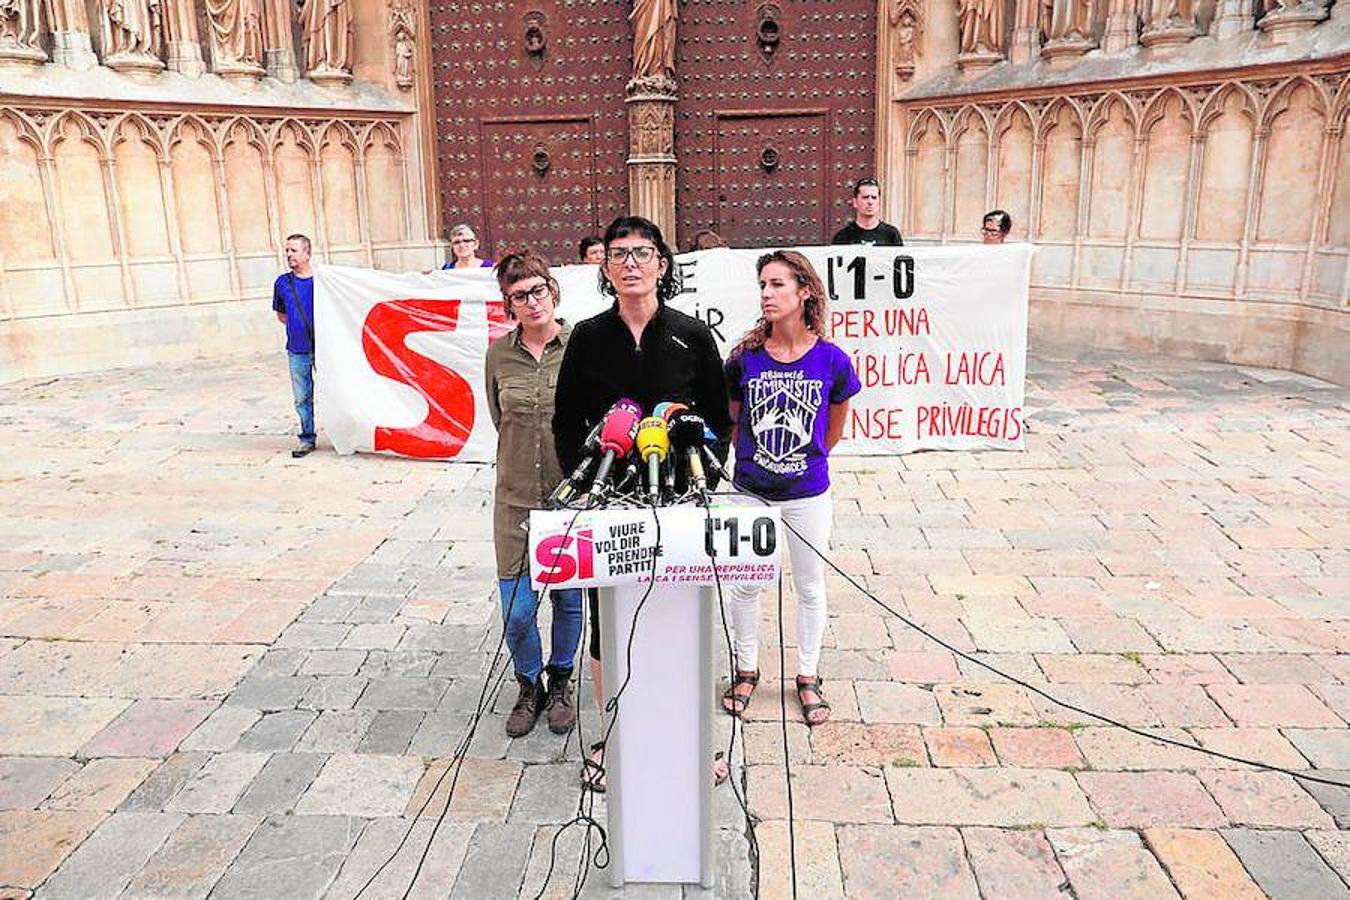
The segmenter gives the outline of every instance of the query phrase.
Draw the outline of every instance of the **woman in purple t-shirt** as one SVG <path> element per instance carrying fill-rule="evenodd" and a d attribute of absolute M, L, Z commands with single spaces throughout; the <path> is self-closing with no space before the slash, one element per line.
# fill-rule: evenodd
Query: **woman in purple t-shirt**
<path fill-rule="evenodd" d="M 735 487 L 780 506 L 791 560 L 798 601 L 799 672 L 795 684 L 806 724 L 813 726 L 828 720 L 830 707 L 823 697 L 817 666 L 827 618 L 824 561 L 812 547 L 825 551 L 833 527 L 828 454 L 841 437 L 850 399 L 861 387 L 848 355 L 826 339 L 826 295 L 819 276 L 805 257 L 794 251 L 775 251 L 758 259 L 762 318 L 730 354 L 726 367 L 735 431 Z M 747 707 L 758 680 L 758 588 L 738 585 L 731 589 L 737 675 L 722 699 L 727 712 L 738 717 Z"/>

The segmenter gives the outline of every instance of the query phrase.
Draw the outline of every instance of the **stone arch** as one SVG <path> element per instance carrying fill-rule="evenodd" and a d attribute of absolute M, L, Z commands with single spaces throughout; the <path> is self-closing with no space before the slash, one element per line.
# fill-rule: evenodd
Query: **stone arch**
<path fill-rule="evenodd" d="M 1138 110 L 1136 105 L 1130 98 L 1119 92 L 1113 91 L 1100 96 L 1089 108 L 1085 117 L 1085 135 L 1095 140 L 1100 130 L 1110 122 L 1116 110 L 1120 109 L 1124 120 L 1133 132 L 1138 130 Z"/>
<path fill-rule="evenodd" d="M 356 245 L 361 241 L 362 233 L 357 195 L 356 163 L 359 158 L 359 144 L 355 134 L 345 123 L 334 121 L 328 123 L 320 132 L 318 159 L 321 177 L 323 217 L 326 238 L 330 246 L 338 247 Z"/>
<path fill-rule="evenodd" d="M 944 231 L 948 134 L 950 130 L 949 123 L 936 110 L 926 109 L 916 116 L 915 125 L 910 131 L 909 138 L 912 162 L 909 173 L 910 180 L 907 193 L 909 205 L 909 223 L 916 234 L 939 235 Z"/>
<path fill-rule="evenodd" d="M 1084 111 L 1074 98 L 1060 96 L 1053 99 L 1041 112 L 1040 117 L 1033 120 L 1037 128 L 1036 137 L 1037 141 L 1045 141 L 1052 129 L 1070 124 L 1076 126 L 1080 140 L 1087 131 L 1087 120 Z M 1070 121 L 1064 121 L 1063 116 L 1066 110 L 1070 117 Z"/>
<path fill-rule="evenodd" d="M 1338 138 L 1333 173 L 1331 210 L 1339 212 L 1350 208 L 1350 132 L 1350 78 L 1345 78 L 1333 103 L 1333 120 Z M 1342 214 L 1333 214 L 1327 223 L 1323 241 L 1336 246 L 1350 245 L 1350 216 Z"/>
<path fill-rule="evenodd" d="M 362 156 L 364 163 L 370 238 L 375 244 L 402 242 L 408 238 L 405 192 L 405 164 L 402 153 L 402 145 L 397 130 L 382 122 L 377 122 L 366 128 L 362 136 Z"/>
<path fill-rule="evenodd" d="M 128 113 L 115 118 L 109 129 L 121 222 L 123 227 L 124 253 L 131 258 L 171 256 L 172 252 L 166 215 L 166 200 L 159 166 L 167 160 L 163 138 L 158 129 L 137 113 Z"/>
<path fill-rule="evenodd" d="M 1181 240 L 1190 188 L 1190 164 L 1194 117 L 1193 109 L 1185 96 L 1175 89 L 1167 88 L 1153 96 L 1141 117 L 1140 131 L 1144 139 L 1143 182 L 1142 201 L 1138 222 L 1138 233 L 1141 238 L 1174 241 Z"/>
<path fill-rule="evenodd" d="M 279 234 L 302 233 L 314 240 L 319 212 L 314 191 L 313 173 L 317 165 L 316 150 L 311 132 L 295 119 L 287 119 L 278 123 L 269 134 L 279 218 L 278 228 Z"/>
<path fill-rule="evenodd" d="M 978 106 L 965 106 L 956 116 L 951 145 L 954 152 L 955 178 L 955 194 L 953 200 L 953 233 L 975 235 L 983 214 L 986 210 L 990 133 L 990 120 Z"/>
<path fill-rule="evenodd" d="M 1038 236 L 1065 241 L 1073 240 L 1077 234 L 1081 190 L 1083 139 L 1085 132 L 1085 120 L 1076 104 L 1066 102 L 1051 103 L 1042 116 L 1040 137 L 1044 142 L 1041 164 L 1041 190 L 1039 210 Z"/>
<path fill-rule="evenodd" d="M 52 264 L 57 258 L 45 193 L 41 159 L 43 155 L 43 137 L 32 121 L 15 109 L 0 110 L 0 208 L 5 212 L 0 218 L 0 258 L 11 264 Z M 50 306 L 50 299 L 42 296 L 44 292 L 13 291 L 16 313 L 22 314 L 30 303 L 39 308 Z M 21 277 L 11 272 L 7 278 Z"/>
<path fill-rule="evenodd" d="M 1262 193 L 1266 201 L 1260 207 L 1255 238 L 1261 242 L 1285 244 L 1303 244 L 1311 238 L 1314 218 L 1309 212 L 1316 207 L 1322 141 L 1326 122 L 1326 98 L 1316 83 L 1298 76 L 1285 83 L 1271 97 L 1262 114 L 1261 124 L 1268 130 Z"/>
<path fill-rule="evenodd" d="M 1196 114 L 1196 128 L 1203 133 L 1207 131 L 1213 119 L 1222 114 L 1230 108 L 1231 98 L 1236 96 L 1254 125 L 1258 115 L 1259 101 L 1247 86 L 1240 82 L 1226 82 L 1209 93 L 1199 107 Z"/>
<path fill-rule="evenodd" d="M 1154 93 L 1144 104 L 1139 114 L 1139 132 L 1145 135 L 1156 125 L 1158 121 L 1168 115 L 1169 109 L 1179 109 L 1187 125 L 1193 129 L 1197 117 L 1194 102 L 1191 97 L 1174 87 L 1168 86 Z M 1173 103 L 1178 105 L 1174 107 L 1168 107 Z"/>
<path fill-rule="evenodd" d="M 1130 177 L 1135 165 L 1134 146 L 1138 120 L 1134 108 L 1127 99 L 1114 92 L 1101 98 L 1092 111 L 1088 130 L 1093 140 L 1092 166 L 1089 197 L 1087 233 L 1092 238 L 1124 239 L 1128 231 Z"/>
<path fill-rule="evenodd" d="M 271 156 L 267 135 L 253 123 L 243 117 L 228 120 L 220 131 L 222 161 L 230 191 L 227 203 L 232 243 L 236 252 L 249 253 L 270 252 L 276 244 L 275 235 L 277 228 L 269 213 L 266 182 L 271 163 Z"/>
<path fill-rule="evenodd" d="M 1013 102 L 1004 107 L 995 121 L 994 139 L 996 151 L 994 160 L 995 188 L 992 206 L 1006 210 L 1013 219 L 1012 237 L 1023 238 L 1027 235 L 1031 206 L 1032 176 L 1036 127 L 1033 113 L 1021 102 Z"/>
<path fill-rule="evenodd" d="M 219 253 L 223 246 L 218 191 L 217 166 L 221 160 L 220 147 L 212 130 L 198 117 L 189 115 L 178 118 L 168 130 L 167 139 L 180 244 L 185 257 Z"/>
<path fill-rule="evenodd" d="M 1194 236 L 1198 241 L 1237 243 L 1243 239 L 1247 216 L 1254 134 L 1257 112 L 1256 100 L 1241 84 L 1229 83 L 1208 96 L 1199 114 L 1199 127 L 1203 136 Z"/>
<path fill-rule="evenodd" d="M 109 262 L 115 259 L 112 220 L 107 202 L 108 194 L 104 179 L 103 162 L 110 154 L 102 132 L 90 118 L 75 110 L 65 110 L 49 123 L 45 137 L 48 151 L 52 157 L 59 205 L 68 256 L 72 262 Z"/>

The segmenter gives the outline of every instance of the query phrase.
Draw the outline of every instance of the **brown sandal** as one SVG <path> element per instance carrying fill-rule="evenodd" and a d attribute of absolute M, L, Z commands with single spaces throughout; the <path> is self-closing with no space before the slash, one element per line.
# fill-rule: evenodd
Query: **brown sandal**
<path fill-rule="evenodd" d="M 760 672 L 757 670 L 751 673 L 736 671 L 732 683 L 722 696 L 724 711 L 736 718 L 740 718 L 748 707 L 755 688 L 758 684 L 760 679 Z M 750 690 L 743 694 L 736 693 L 736 687 L 743 684 L 750 684 Z"/>
<path fill-rule="evenodd" d="M 796 681 L 796 688 L 804 719 L 807 725 L 813 727 L 827 722 L 829 717 L 816 721 L 811 720 L 811 713 L 822 709 L 828 711 L 832 708 L 825 699 L 821 690 L 823 679 L 816 677 L 803 681 L 800 676 Z M 816 702 L 807 703 L 804 695 L 808 692 L 814 693 L 817 698 Z"/>

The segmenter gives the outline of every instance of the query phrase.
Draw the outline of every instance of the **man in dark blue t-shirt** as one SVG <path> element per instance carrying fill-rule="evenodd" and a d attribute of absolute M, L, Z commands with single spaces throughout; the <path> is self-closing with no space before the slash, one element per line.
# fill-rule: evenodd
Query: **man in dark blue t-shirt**
<path fill-rule="evenodd" d="M 307 236 L 297 233 L 286 236 L 285 254 L 289 270 L 275 280 L 272 305 L 277 318 L 286 327 L 286 343 L 295 405 L 300 421 L 299 445 L 290 452 L 293 458 L 304 457 L 315 449 L 316 437 L 313 406 L 314 388 L 314 328 L 313 273 L 310 262 L 311 242 Z"/>

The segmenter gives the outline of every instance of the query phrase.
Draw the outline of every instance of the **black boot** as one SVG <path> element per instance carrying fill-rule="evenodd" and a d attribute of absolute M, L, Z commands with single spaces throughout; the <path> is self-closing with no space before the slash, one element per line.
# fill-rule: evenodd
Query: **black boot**
<path fill-rule="evenodd" d="M 518 699 L 505 721 L 505 730 L 508 736 L 515 738 L 528 734 L 533 728 L 542 710 L 545 693 L 542 681 L 531 682 L 517 674 L 516 678 L 520 686 Z"/>
<path fill-rule="evenodd" d="M 548 666 L 547 671 L 547 697 L 545 707 L 550 730 L 556 734 L 566 734 L 575 725 L 576 711 L 573 701 L 570 682 L 574 671 L 570 668 Z"/>

